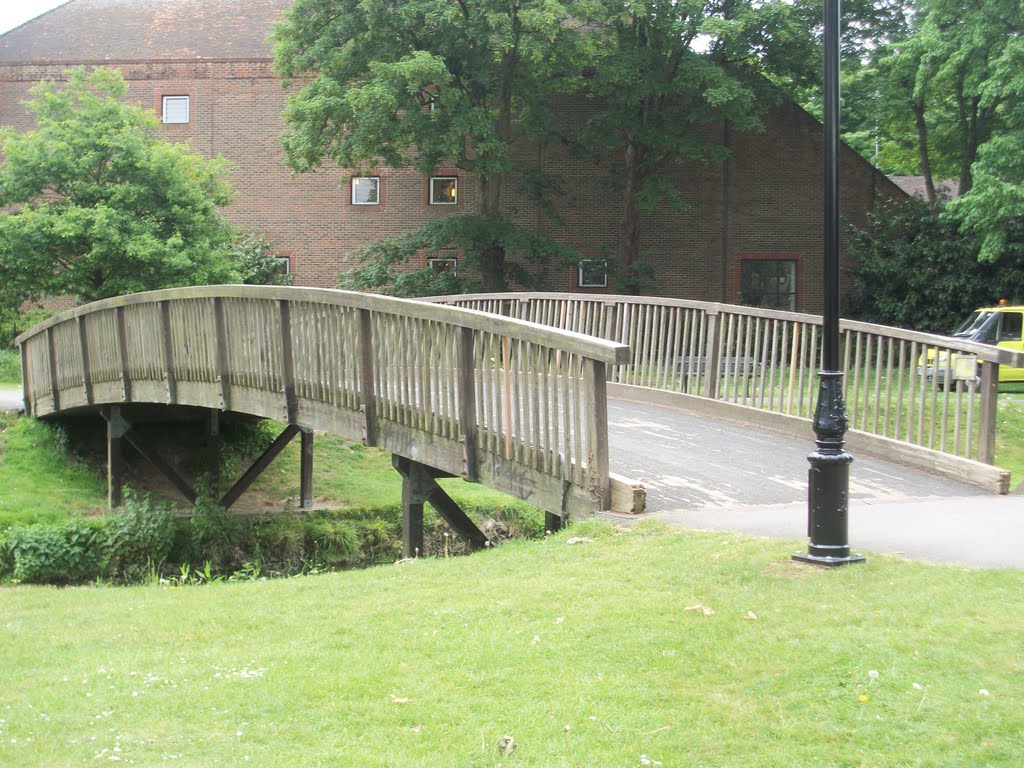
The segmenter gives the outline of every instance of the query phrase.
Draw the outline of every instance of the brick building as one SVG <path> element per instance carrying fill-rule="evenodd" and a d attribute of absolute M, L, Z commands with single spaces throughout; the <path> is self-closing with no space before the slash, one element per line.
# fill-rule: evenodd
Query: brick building
<path fill-rule="evenodd" d="M 332 286 L 347 265 L 346 256 L 368 241 L 405 230 L 454 211 L 473 211 L 476 201 L 473 179 L 455 168 L 438 168 L 430 178 L 411 170 L 378 168 L 359 180 L 347 180 L 345 172 L 332 166 L 296 177 L 287 169 L 278 139 L 286 92 L 272 70 L 272 49 L 266 37 L 290 0 L 72 0 L 0 37 L 0 124 L 31 128 L 23 103 L 29 88 L 40 79 L 60 79 L 65 68 L 78 65 L 117 67 L 128 81 L 130 98 L 162 115 L 164 136 L 210 156 L 220 154 L 232 160 L 237 199 L 226 213 L 235 224 L 261 232 L 289 262 L 296 284 Z M 643 247 L 657 271 L 658 293 L 667 296 L 736 302 L 765 290 L 764 299 L 798 310 L 820 311 L 822 232 L 822 132 L 819 123 L 792 103 L 770 111 L 763 132 L 739 133 L 717 128 L 732 157 L 721 165 L 685 167 L 674 174 L 687 206 L 682 212 L 662 211 L 644 218 Z M 556 202 L 565 224 L 554 232 L 526 199 L 510 200 L 523 224 L 549 227 L 549 233 L 594 259 L 616 247 L 620 202 L 605 170 L 550 146 L 534 153 L 545 170 L 559 178 L 566 195 Z M 842 202 L 844 218 L 860 223 L 878 195 L 903 195 L 896 186 L 850 150 L 844 148 Z M 550 289 L 607 292 L 601 277 L 566 268 Z M 567 123 L 579 118 L 585 104 L 568 101 L 557 110 Z"/>

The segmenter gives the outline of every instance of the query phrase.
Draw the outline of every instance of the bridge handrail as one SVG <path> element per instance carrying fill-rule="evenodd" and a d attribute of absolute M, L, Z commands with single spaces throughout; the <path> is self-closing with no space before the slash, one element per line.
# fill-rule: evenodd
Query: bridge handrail
<path fill-rule="evenodd" d="M 550 292 L 456 294 L 428 297 L 423 301 L 461 307 L 472 308 L 492 302 L 513 302 L 520 307 L 528 307 L 534 301 L 543 300 L 596 302 L 606 306 L 624 305 L 674 307 L 700 310 L 709 315 L 735 314 L 770 320 L 786 321 L 821 327 L 823 319 L 818 315 L 715 302 L 656 297 L 633 296 L 612 294 L 589 294 Z M 840 319 L 840 330 L 890 336 L 897 339 L 929 346 L 946 347 L 974 355 L 980 360 L 1024 368 L 1024 352 L 999 347 L 940 334 L 936 334 L 847 319 Z"/>
<path fill-rule="evenodd" d="M 677 392 L 810 419 L 815 406 L 816 374 L 821 364 L 821 316 L 712 302 L 664 298 L 597 294 L 526 292 L 433 296 L 430 301 L 508 315 L 628 344 L 632 350 L 629 363 L 609 368 L 609 382 Z M 950 337 L 843 319 L 840 324 L 847 405 L 852 429 L 993 465 L 999 366 L 1024 367 L 1024 352 Z"/>
<path fill-rule="evenodd" d="M 230 285 L 176 288 L 107 299 L 65 311 L 20 335 L 26 409 L 36 417 L 74 408 L 140 402 L 188 405 L 250 413 L 362 440 L 414 461 L 506 491 L 560 516 L 575 516 L 610 507 L 606 388 L 607 368 L 629 362 L 626 345 L 519 319 L 421 301 L 329 289 Z"/>

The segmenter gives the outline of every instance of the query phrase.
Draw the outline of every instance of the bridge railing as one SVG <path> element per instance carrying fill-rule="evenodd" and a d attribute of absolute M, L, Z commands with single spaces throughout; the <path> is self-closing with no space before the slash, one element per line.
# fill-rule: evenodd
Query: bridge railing
<path fill-rule="evenodd" d="M 810 315 L 715 303 L 643 297 L 568 294 L 520 293 L 437 297 L 430 300 L 497 313 L 630 345 L 630 360 L 608 369 L 609 382 L 688 394 L 776 413 L 811 418 L 816 404 L 817 372 L 821 366 L 821 317 Z M 993 464 L 999 365 L 1024 366 L 1024 353 L 946 337 L 845 320 L 841 322 L 842 357 L 845 371 L 845 394 L 851 429 L 955 456 Z"/>
<path fill-rule="evenodd" d="M 622 345 L 527 321 L 417 301 L 325 289 L 279 287 L 211 286 L 165 290 L 105 300 L 71 310 L 40 324 L 18 338 L 23 358 L 25 406 L 31 415 L 41 416 L 78 407 L 141 402 L 189 405 L 249 413 L 347 436 L 421 463 L 511 493 L 553 513 L 568 516 L 610 508 L 606 392 L 608 368 L 628 363 L 628 350 Z"/>

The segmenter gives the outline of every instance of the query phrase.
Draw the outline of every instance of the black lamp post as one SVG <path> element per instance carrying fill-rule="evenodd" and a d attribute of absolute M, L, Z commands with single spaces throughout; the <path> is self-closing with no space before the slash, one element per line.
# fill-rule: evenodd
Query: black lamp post
<path fill-rule="evenodd" d="M 824 258 L 823 367 L 819 374 L 820 383 L 813 427 L 816 434 L 816 448 L 809 456 L 808 552 L 793 555 L 794 560 L 815 564 L 832 566 L 864 561 L 863 556 L 851 554 L 848 537 L 849 467 L 854 458 L 843 448 L 848 422 L 843 393 L 843 375 L 839 360 L 839 140 L 840 110 L 839 96 L 840 28 L 839 0 L 824 0 L 824 135 L 825 139 L 824 210 Z"/>

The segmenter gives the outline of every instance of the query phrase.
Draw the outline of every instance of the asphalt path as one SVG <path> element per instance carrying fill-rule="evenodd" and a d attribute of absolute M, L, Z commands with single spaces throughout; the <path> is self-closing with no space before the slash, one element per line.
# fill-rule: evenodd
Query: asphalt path
<path fill-rule="evenodd" d="M 0 412 L 9 411 L 19 411 L 23 410 L 23 399 L 21 390 L 12 390 L 0 389 Z"/>
<path fill-rule="evenodd" d="M 611 399 L 609 403 L 610 460 L 613 472 L 644 483 L 647 489 L 647 516 L 687 527 L 712 530 L 734 530 L 749 534 L 807 541 L 807 455 L 814 447 L 811 430 L 805 440 L 666 408 Z M 873 456 L 855 455 L 850 470 L 850 544 L 874 552 L 897 553 L 916 559 L 991 567 L 998 566 L 1024 568 L 1024 495 L 997 496 L 967 484 L 921 472 Z"/>

